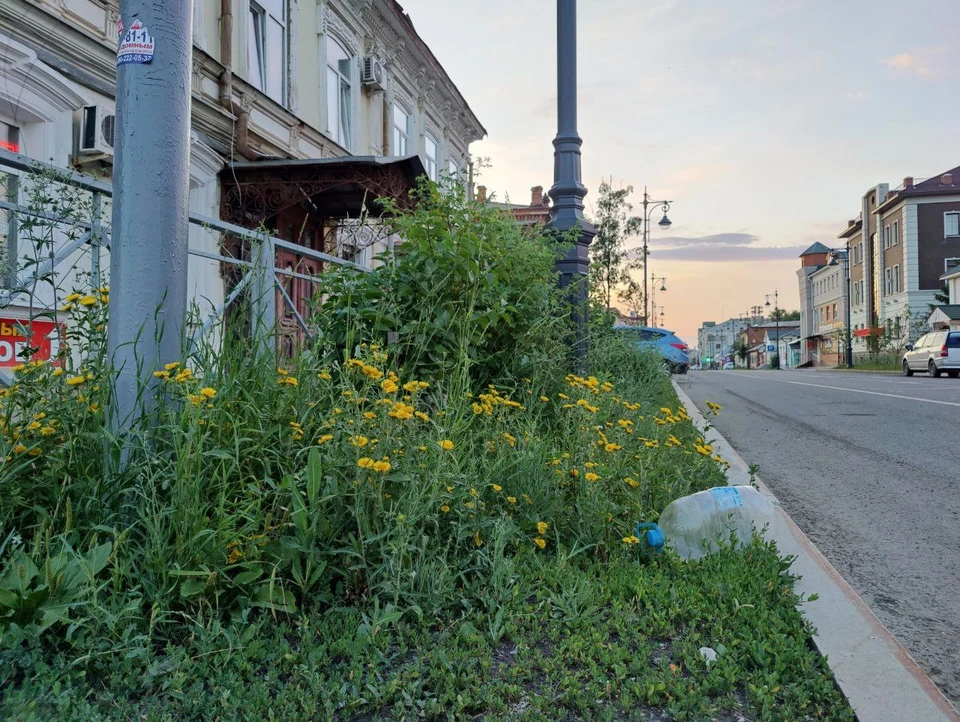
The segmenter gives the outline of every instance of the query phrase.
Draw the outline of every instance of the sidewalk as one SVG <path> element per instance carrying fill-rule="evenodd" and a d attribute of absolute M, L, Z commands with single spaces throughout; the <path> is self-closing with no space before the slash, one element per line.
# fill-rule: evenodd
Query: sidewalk
<path fill-rule="evenodd" d="M 839 686 L 862 722 L 960 722 L 960 714 L 854 591 L 785 512 L 780 508 L 784 523 L 774 537 L 782 554 L 796 556 L 791 572 L 801 576 L 796 585 L 797 592 L 806 596 L 818 594 L 819 600 L 804 605 L 803 613 L 818 630 L 813 640 L 818 649 L 827 659 Z M 715 429 L 706 430 L 708 423 L 684 391 L 674 382 L 676 392 L 695 423 L 709 438 L 717 452 L 732 464 L 727 478 L 730 485 L 750 484 L 749 466 Z M 775 495 L 755 476 L 753 481 L 763 494 L 775 500 Z"/>

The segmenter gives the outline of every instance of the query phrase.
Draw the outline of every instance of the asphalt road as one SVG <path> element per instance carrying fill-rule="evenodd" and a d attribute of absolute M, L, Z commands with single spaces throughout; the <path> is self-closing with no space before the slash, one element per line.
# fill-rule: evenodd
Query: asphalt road
<path fill-rule="evenodd" d="M 915 377 L 830 371 L 696 371 L 677 379 L 702 412 L 708 399 L 724 407 L 713 423 L 749 464 L 759 464 L 759 475 L 777 496 L 784 508 L 956 706 L 960 707 L 960 379 Z"/>

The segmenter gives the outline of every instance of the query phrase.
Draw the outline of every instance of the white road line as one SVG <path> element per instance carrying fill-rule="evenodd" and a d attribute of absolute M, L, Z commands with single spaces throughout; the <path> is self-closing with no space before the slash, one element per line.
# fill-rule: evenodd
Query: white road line
<path fill-rule="evenodd" d="M 789 381 L 776 379 L 766 378 L 756 375 L 758 380 L 768 381 L 778 383 L 797 385 L 828 389 L 885 397 L 908 400 L 947 406 L 960 407 L 960 403 L 955 402 L 920 398 L 902 395 L 848 388 L 794 381 Z"/>

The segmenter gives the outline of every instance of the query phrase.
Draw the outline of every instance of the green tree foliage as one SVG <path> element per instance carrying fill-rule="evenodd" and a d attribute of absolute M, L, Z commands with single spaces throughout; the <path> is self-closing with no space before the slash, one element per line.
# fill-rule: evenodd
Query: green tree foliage
<path fill-rule="evenodd" d="M 769 320 L 774 321 L 778 320 L 783 321 L 791 321 L 800 319 L 800 311 L 798 310 L 789 311 L 782 309 L 774 309 L 769 316 Z"/>
<path fill-rule="evenodd" d="M 615 188 L 610 180 L 600 184 L 594 223 L 598 232 L 590 247 L 590 279 L 591 297 L 608 309 L 612 306 L 615 289 L 626 284 L 627 288 L 625 292 L 632 303 L 636 304 L 636 293 L 643 293 L 634 283 L 632 287 L 630 272 L 642 267 L 642 261 L 633 257 L 626 247 L 626 241 L 640 233 L 643 221 L 640 217 L 630 215 L 634 207 L 627 201 L 633 190 L 632 186 Z"/>

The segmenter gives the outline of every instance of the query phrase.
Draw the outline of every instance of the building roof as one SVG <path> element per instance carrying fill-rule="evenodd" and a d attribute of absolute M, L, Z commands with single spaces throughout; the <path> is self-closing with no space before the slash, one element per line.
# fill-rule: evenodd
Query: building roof
<path fill-rule="evenodd" d="M 960 304 L 948 304 L 934 307 L 934 312 L 939 311 L 946 315 L 951 320 L 960 320 Z"/>
<path fill-rule="evenodd" d="M 767 334 L 772 340 L 777 340 L 791 336 L 796 336 L 799 332 L 799 325 L 787 327 L 781 326 L 780 330 L 774 329 L 767 329 Z"/>
<path fill-rule="evenodd" d="M 829 253 L 831 249 L 822 243 L 816 242 L 799 255 L 802 257 L 810 255 Z"/>
<path fill-rule="evenodd" d="M 889 193 L 883 203 L 879 204 L 876 210 L 881 212 L 891 208 L 905 198 L 921 196 L 949 195 L 960 194 L 960 165 L 938 175 L 918 182 L 913 182 L 914 179 L 906 179 L 903 185 Z M 943 180 L 949 180 L 949 183 L 944 183 Z M 911 180 L 909 185 L 905 182 Z"/>

